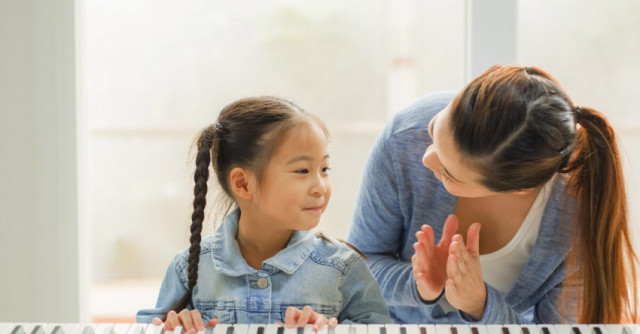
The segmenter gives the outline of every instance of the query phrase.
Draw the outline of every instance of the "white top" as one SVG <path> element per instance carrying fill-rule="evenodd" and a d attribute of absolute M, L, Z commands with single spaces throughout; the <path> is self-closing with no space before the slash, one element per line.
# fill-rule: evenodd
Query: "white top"
<path fill-rule="evenodd" d="M 549 198 L 552 192 L 552 187 L 556 176 L 546 183 L 540 191 L 515 236 L 511 239 L 509 243 L 502 248 L 494 252 L 480 256 L 481 269 L 484 282 L 491 286 L 504 296 L 513 288 L 524 267 L 528 261 L 534 245 L 536 241 L 543 213 Z M 456 311 L 444 297 L 439 303 L 445 313 Z"/>
<path fill-rule="evenodd" d="M 539 228 L 545 207 L 552 191 L 554 177 L 544 185 L 533 204 L 519 229 L 516 234 L 506 246 L 494 252 L 480 256 L 481 269 L 484 281 L 498 291 L 504 296 L 513 288 L 524 267 L 528 261 L 537 238 Z"/>

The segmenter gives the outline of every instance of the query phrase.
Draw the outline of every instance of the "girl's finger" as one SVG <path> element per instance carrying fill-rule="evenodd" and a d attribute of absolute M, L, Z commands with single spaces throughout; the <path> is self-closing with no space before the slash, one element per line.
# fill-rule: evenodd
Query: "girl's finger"
<path fill-rule="evenodd" d="M 295 324 L 300 313 L 300 310 L 297 309 L 293 307 L 288 307 L 285 313 L 285 325 L 290 328 L 295 326 Z"/>
<path fill-rule="evenodd" d="M 309 323 L 309 321 L 311 317 L 314 313 L 313 309 L 309 306 L 304 306 L 301 313 L 299 318 L 297 324 L 298 327 L 302 327 Z"/>
<path fill-rule="evenodd" d="M 175 327 L 179 326 L 179 322 L 176 311 L 170 311 L 167 315 L 165 322 L 165 329 L 168 330 L 173 330 L 176 328 Z"/>
<path fill-rule="evenodd" d="M 328 327 L 336 327 L 338 323 L 338 322 L 337 318 L 333 317 L 328 320 Z"/>
<path fill-rule="evenodd" d="M 450 214 L 444 224 L 442 236 L 440 241 L 438 245 L 445 248 L 448 248 L 452 237 L 456 232 L 458 228 L 459 223 L 457 218 L 454 214 Z"/>
<path fill-rule="evenodd" d="M 191 315 L 192 321 L 194 326 L 197 331 L 203 330 L 205 327 L 202 318 L 201 314 L 197 309 L 192 311 L 191 310 Z"/>
<path fill-rule="evenodd" d="M 188 332 L 195 333 L 196 331 L 193 324 L 191 312 L 189 310 L 185 309 L 178 314 L 178 318 L 184 330 Z"/>

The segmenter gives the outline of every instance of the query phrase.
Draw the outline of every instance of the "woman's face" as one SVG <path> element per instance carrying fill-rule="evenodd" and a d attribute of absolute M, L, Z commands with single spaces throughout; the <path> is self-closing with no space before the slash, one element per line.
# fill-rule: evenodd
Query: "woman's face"
<path fill-rule="evenodd" d="M 422 159 L 423 164 L 433 172 L 438 180 L 441 181 L 448 192 L 455 196 L 462 197 L 484 197 L 498 194 L 491 191 L 478 182 L 481 178 L 480 174 L 465 164 L 459 151 L 454 141 L 452 130 L 450 124 L 450 106 L 448 106 L 434 116 L 429 125 L 429 133 L 432 139 L 432 143 L 425 152 Z"/>

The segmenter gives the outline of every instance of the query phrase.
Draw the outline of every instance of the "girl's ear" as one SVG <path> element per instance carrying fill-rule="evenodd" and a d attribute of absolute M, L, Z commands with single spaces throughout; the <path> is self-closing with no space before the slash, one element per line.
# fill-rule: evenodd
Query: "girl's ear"
<path fill-rule="evenodd" d="M 230 175 L 230 186 L 231 190 L 238 198 L 245 199 L 251 199 L 253 195 L 252 192 L 252 187 L 250 186 L 250 182 L 254 182 L 254 178 L 252 173 L 239 167 L 236 167 L 231 170 Z"/>

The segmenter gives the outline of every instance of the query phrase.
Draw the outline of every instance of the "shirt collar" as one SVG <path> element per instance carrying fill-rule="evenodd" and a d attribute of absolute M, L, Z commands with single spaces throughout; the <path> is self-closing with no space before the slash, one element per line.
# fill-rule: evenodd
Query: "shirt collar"
<path fill-rule="evenodd" d="M 214 266 L 218 271 L 230 276 L 239 276 L 256 272 L 257 270 L 249 266 L 241 255 L 238 244 L 235 238 L 238 228 L 238 222 L 240 215 L 240 211 L 237 206 L 225 217 L 221 225 L 216 231 L 213 237 L 212 244 L 212 258 Z M 286 248 L 285 248 L 272 257 L 264 261 L 261 270 L 272 273 L 280 270 L 288 274 L 293 274 L 302 264 L 310 254 L 313 248 L 313 244 L 309 239 L 314 238 L 314 234 L 309 231 L 300 231 L 294 230 Z"/>

